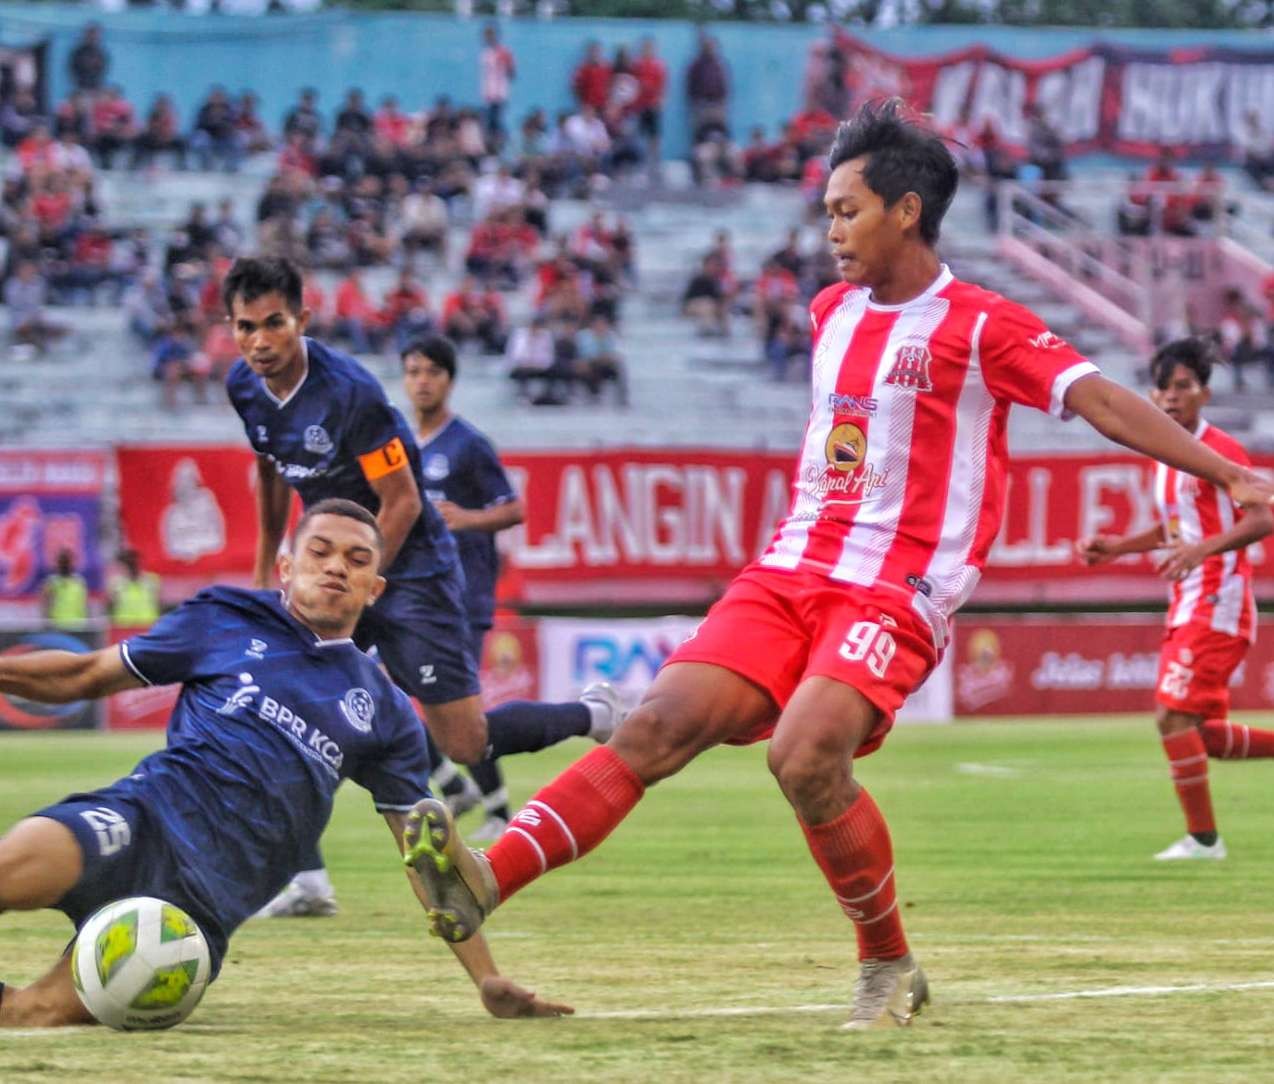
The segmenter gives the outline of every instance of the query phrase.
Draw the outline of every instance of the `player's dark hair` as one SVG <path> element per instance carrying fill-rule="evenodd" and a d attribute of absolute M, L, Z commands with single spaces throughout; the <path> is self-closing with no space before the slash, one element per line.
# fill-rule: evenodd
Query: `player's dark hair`
<path fill-rule="evenodd" d="M 305 509 L 296 526 L 293 537 L 296 541 L 302 538 L 310 521 L 321 515 L 335 515 L 353 519 L 371 528 L 375 536 L 377 549 L 383 552 L 384 546 L 383 536 L 374 514 L 363 506 L 351 500 L 340 498 L 327 498 L 314 503 Z"/>
<path fill-rule="evenodd" d="M 922 202 L 918 231 L 924 243 L 932 245 L 938 241 L 941 222 L 953 199 L 958 183 L 958 169 L 953 156 L 941 137 L 912 116 L 901 98 L 865 102 L 852 118 L 838 126 L 828 157 L 829 170 L 861 156 L 869 157 L 862 176 L 868 188 L 882 199 L 886 207 L 891 207 L 908 192 L 914 192 Z"/>
<path fill-rule="evenodd" d="M 447 372 L 452 379 L 456 377 L 457 363 L 457 353 L 455 344 L 449 338 L 439 335 L 430 335 L 409 343 L 401 352 L 401 359 L 404 363 L 410 355 L 422 355 Z"/>
<path fill-rule="evenodd" d="M 1152 384 L 1161 390 L 1166 388 L 1177 365 L 1183 366 L 1193 373 L 1201 386 L 1207 387 L 1213 370 L 1219 360 L 1215 345 L 1210 341 L 1196 336 L 1172 341 L 1159 348 L 1148 365 Z"/>
<path fill-rule="evenodd" d="M 222 285 L 222 299 L 228 314 L 232 314 L 232 306 L 237 297 L 248 303 L 271 292 L 279 293 L 294 313 L 299 313 L 303 305 L 303 289 L 302 276 L 294 264 L 282 257 L 242 257 L 235 260 Z"/>

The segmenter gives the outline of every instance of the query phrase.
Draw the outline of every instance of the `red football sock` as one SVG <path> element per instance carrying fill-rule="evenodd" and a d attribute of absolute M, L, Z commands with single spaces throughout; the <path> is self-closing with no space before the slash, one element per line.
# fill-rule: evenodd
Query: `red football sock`
<path fill-rule="evenodd" d="M 1213 719 L 1203 723 L 1200 729 L 1207 754 L 1211 757 L 1225 759 L 1274 758 L 1274 731 L 1257 729 L 1223 719 Z"/>
<path fill-rule="evenodd" d="M 897 904 L 891 839 L 883 815 L 865 789 L 846 811 L 830 822 L 813 826 L 800 822 L 810 849 L 845 914 L 855 923 L 859 959 L 895 959 L 906 954 L 908 949 Z"/>
<path fill-rule="evenodd" d="M 503 901 L 547 871 L 583 856 L 599 844 L 630 813 L 646 789 L 629 765 L 605 745 L 592 750 L 539 792 L 513 817 L 501 838 L 486 852 Z"/>
<path fill-rule="evenodd" d="M 1198 729 L 1192 728 L 1182 732 L 1162 737 L 1162 743 L 1169 762 L 1174 785 L 1186 819 L 1187 831 L 1193 833 L 1215 832 L 1215 825 L 1208 782 L 1207 750 L 1203 738 Z"/>

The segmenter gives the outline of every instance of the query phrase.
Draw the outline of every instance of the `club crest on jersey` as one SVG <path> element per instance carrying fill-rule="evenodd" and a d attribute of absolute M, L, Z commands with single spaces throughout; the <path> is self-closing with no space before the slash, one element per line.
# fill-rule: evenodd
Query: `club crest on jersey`
<path fill-rule="evenodd" d="M 883 383 L 918 392 L 927 392 L 933 389 L 930 373 L 932 357 L 928 347 L 923 345 L 904 345 L 898 349 L 893 366 Z"/>
<path fill-rule="evenodd" d="M 304 435 L 304 446 L 307 451 L 315 454 L 322 455 L 331 451 L 333 446 L 331 438 L 325 429 L 320 425 L 311 425 L 306 428 Z"/>
<path fill-rule="evenodd" d="M 362 733 L 370 733 L 375 707 L 374 698 L 365 688 L 357 687 L 346 692 L 341 704 L 341 710 L 346 719 L 354 728 Z"/>
<path fill-rule="evenodd" d="M 426 478 L 432 481 L 440 481 L 448 476 L 450 472 L 449 458 L 444 453 L 434 453 L 427 458 L 424 464 L 424 473 Z"/>

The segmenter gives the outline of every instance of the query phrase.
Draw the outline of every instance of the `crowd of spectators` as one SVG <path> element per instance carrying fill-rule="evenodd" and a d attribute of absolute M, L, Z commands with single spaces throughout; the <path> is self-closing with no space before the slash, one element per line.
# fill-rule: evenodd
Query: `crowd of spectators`
<path fill-rule="evenodd" d="M 765 258 L 755 279 L 741 279 L 736 273 L 729 231 L 717 231 L 712 245 L 688 281 L 682 295 L 682 311 L 701 337 L 730 339 L 732 335 L 732 319 L 737 316 L 750 319 L 766 370 L 773 381 L 782 382 L 794 373 L 801 374 L 801 363 L 807 357 L 810 345 L 807 311 L 808 303 L 819 290 L 838 280 L 836 267 L 826 244 L 809 249 L 803 242 L 801 227 L 791 227 L 782 246 Z"/>

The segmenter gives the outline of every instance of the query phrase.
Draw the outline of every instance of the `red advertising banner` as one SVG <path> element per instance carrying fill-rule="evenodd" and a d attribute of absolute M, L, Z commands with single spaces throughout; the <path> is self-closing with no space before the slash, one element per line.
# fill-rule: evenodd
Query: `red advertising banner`
<path fill-rule="evenodd" d="M 501 535 L 507 571 L 502 597 L 543 604 L 706 603 L 718 596 L 733 575 L 764 548 L 789 504 L 791 454 L 711 450 L 615 448 L 596 452 L 508 452 L 502 458 L 525 501 L 527 522 Z M 1091 569 L 1073 559 L 1074 541 L 1088 534 L 1139 531 L 1152 521 L 1151 464 L 1133 455 L 1021 456 L 1011 462 L 1004 527 L 991 550 L 976 602 L 1163 601 L 1167 591 L 1146 555 Z M 256 531 L 252 455 L 241 448 L 121 448 L 120 455 L 121 516 L 127 539 L 141 551 L 144 567 L 166 575 L 241 580 L 251 572 Z M 1259 595 L 1274 598 L 1274 545 L 1252 547 Z M 1258 457 L 1258 464 L 1274 469 L 1274 457 Z"/>
<path fill-rule="evenodd" d="M 1152 712 L 1160 642 L 1164 633 L 1162 617 L 1143 615 L 1127 619 L 1084 615 L 1070 618 L 989 617 L 966 616 L 955 623 L 954 654 L 955 714 L 1001 716 L 1084 713 Z M 1274 702 L 1274 636 L 1260 636 L 1232 681 L 1232 705 L 1238 709 L 1268 709 Z"/>
<path fill-rule="evenodd" d="M 247 447 L 146 445 L 117 447 L 122 532 L 127 542 L 139 551 L 144 568 L 161 575 L 207 573 L 210 579 L 228 572 L 251 573 L 256 535 L 255 456 Z"/>
<path fill-rule="evenodd" d="M 877 96 L 901 95 L 947 130 L 961 130 L 976 137 L 990 124 L 1003 144 L 1021 153 L 1027 141 L 1029 107 L 1038 106 L 1073 154 L 1097 150 L 1152 157 L 1166 144 L 1179 153 L 1220 158 L 1245 137 L 1247 115 L 1253 112 L 1263 120 L 1274 115 L 1274 49 L 1252 50 L 1201 46 L 1158 51 L 1130 49 L 1104 42 L 1046 59 L 1022 60 L 979 46 L 927 57 L 904 57 L 886 53 L 843 31 L 837 33 L 837 46 L 848 55 L 847 80 L 854 102 Z"/>
<path fill-rule="evenodd" d="M 97 591 L 102 587 L 103 562 L 100 550 L 102 496 L 109 460 L 103 452 L 29 449 L 0 449 L 0 600 L 26 599 L 38 594 L 43 578 L 54 569 L 59 552 L 70 550 L 77 571 L 86 578 L 90 590 Z"/>
<path fill-rule="evenodd" d="M 792 454 L 679 449 L 609 449 L 593 453 L 508 453 L 503 459 L 526 507 L 526 523 L 502 536 L 501 545 L 518 577 L 523 597 L 530 601 L 664 601 L 707 600 L 719 595 L 731 577 L 765 547 L 789 503 Z"/>

